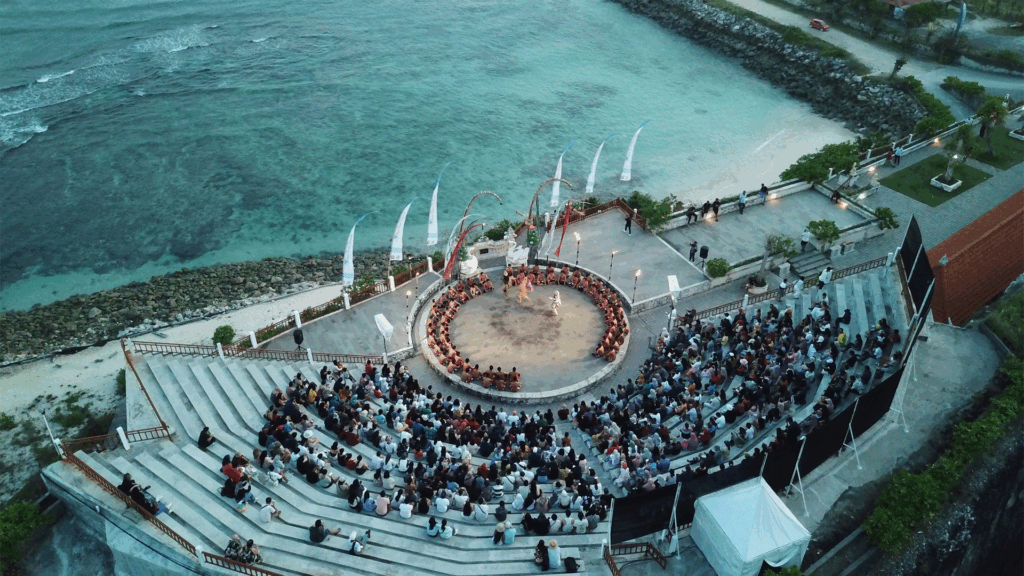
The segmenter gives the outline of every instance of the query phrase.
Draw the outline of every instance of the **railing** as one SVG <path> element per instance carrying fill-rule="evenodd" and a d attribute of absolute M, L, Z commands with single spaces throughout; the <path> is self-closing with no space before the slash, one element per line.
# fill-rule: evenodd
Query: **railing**
<path fill-rule="evenodd" d="M 196 547 L 186 540 L 152 514 L 137 504 L 127 495 L 122 492 L 115 486 L 67 449 L 67 444 L 62 442 L 64 449 L 64 459 L 80 471 L 88 478 L 96 483 L 108 493 L 117 498 L 136 511 L 154 526 L 181 546 L 192 555 L 196 555 Z"/>
<path fill-rule="evenodd" d="M 70 449 L 74 451 L 82 450 L 88 452 L 104 452 L 121 447 L 121 440 L 119 434 L 109 434 L 107 435 L 83 438 L 62 441 L 62 445 L 66 451 Z M 171 437 L 165 427 L 154 427 L 145 429 L 133 430 L 124 432 L 125 436 L 129 442 L 137 442 Z"/>
<path fill-rule="evenodd" d="M 138 353 L 208 357 L 217 357 L 218 353 L 216 347 L 207 345 L 185 344 L 158 342 L 137 341 L 132 343 Z M 297 362 L 303 362 L 308 361 L 307 353 L 303 351 L 252 349 L 239 349 L 223 348 L 225 356 Z M 382 355 L 366 355 L 320 352 L 312 352 L 314 362 L 332 363 L 336 361 L 349 364 L 363 364 L 368 361 L 377 364 L 383 362 Z"/>
<path fill-rule="evenodd" d="M 379 295 L 387 293 L 389 290 L 389 285 L 387 281 L 379 281 L 374 284 L 351 292 L 349 296 L 350 304 L 351 305 L 364 301 Z"/>
<path fill-rule="evenodd" d="M 126 361 L 128 367 L 134 376 L 145 396 L 165 433 L 168 427 L 161 417 L 141 379 L 138 374 L 133 361 L 132 354 L 127 348 L 126 341 L 123 337 L 120 342 Z"/>
<path fill-rule="evenodd" d="M 206 563 L 251 576 L 283 576 L 275 572 L 239 562 L 203 551 L 203 556 Z"/>
<path fill-rule="evenodd" d="M 427 272 L 428 268 L 427 261 L 425 260 L 420 263 L 415 265 L 400 273 L 394 276 L 395 283 L 396 287 L 406 283 Z M 438 269 L 443 269 L 443 262 Z"/>
<path fill-rule="evenodd" d="M 622 576 L 614 558 L 615 556 L 619 556 L 637 554 L 644 554 L 643 560 L 653 560 L 664 570 L 667 565 L 667 559 L 651 542 L 642 542 L 644 543 L 605 545 L 603 552 L 604 558 L 607 565 L 615 576 Z"/>
<path fill-rule="evenodd" d="M 834 280 L 879 267 L 884 266 L 888 257 L 880 257 L 875 259 L 839 270 L 834 271 L 832 278 Z M 697 312 L 696 318 L 703 319 L 717 316 L 744 307 L 744 300 L 741 299 Z M 746 299 L 746 306 L 778 298 L 778 290 L 768 290 L 764 293 L 750 296 Z M 790 285 L 786 290 L 786 295 L 794 292 L 794 286 Z"/>
<path fill-rule="evenodd" d="M 608 202 L 580 211 L 575 210 L 569 214 L 569 224 L 584 220 L 612 209 L 618 208 L 626 214 L 632 214 L 634 221 L 642 228 L 646 230 L 647 226 L 646 219 L 634 213 L 634 211 L 625 201 L 620 198 L 616 198 Z M 549 222 L 545 228 L 549 231 L 563 225 L 566 219 L 563 214 L 554 222 Z M 513 232 L 517 236 L 527 228 L 526 223 L 522 222 L 516 226 Z"/>

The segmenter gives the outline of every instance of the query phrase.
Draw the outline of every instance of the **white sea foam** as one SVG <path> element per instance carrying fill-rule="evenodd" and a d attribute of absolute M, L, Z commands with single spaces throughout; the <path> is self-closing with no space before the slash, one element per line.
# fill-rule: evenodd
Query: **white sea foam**
<path fill-rule="evenodd" d="M 72 69 L 72 70 L 65 72 L 61 74 L 51 75 L 45 75 L 39 78 L 37 82 L 41 83 L 45 83 L 55 79 L 62 78 L 73 74 L 76 70 Z"/>
<path fill-rule="evenodd" d="M 0 141 L 6 146 L 12 148 L 16 148 L 28 142 L 33 136 L 47 131 L 48 126 L 42 124 L 40 120 L 36 118 L 25 119 L 27 120 L 15 119 L 0 119 Z"/>
<path fill-rule="evenodd" d="M 269 39 L 268 37 L 260 37 L 262 38 L 253 39 L 252 42 L 257 43 L 261 43 Z"/>

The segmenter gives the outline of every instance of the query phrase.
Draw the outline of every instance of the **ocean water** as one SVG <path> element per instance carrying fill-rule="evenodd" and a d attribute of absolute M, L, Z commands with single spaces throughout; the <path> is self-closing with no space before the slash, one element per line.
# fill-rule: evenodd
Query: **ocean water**
<path fill-rule="evenodd" d="M 0 307 L 8 311 L 111 287 L 185 267 L 262 258 L 343 251 L 350 226 L 361 213 L 377 211 L 358 226 L 356 249 L 388 245 L 401 208 L 416 196 L 405 231 L 406 249 L 424 250 L 429 197 L 440 169 L 451 161 L 441 180 L 439 215 L 443 240 L 473 194 L 488 189 L 503 197 L 504 206 L 485 196 L 473 208 L 483 219 L 517 218 L 541 181 L 553 176 L 559 153 L 570 143 L 562 173 L 578 192 L 562 191 L 562 199 L 582 194 L 596 147 L 610 134 L 599 164 L 594 195 L 608 198 L 635 190 L 701 201 L 770 183 L 799 155 L 852 135 L 840 125 L 824 119 L 733 63 L 612 4 L 597 0 L 417 0 L 269 2 L 265 0 L 170 2 L 155 0 L 60 0 L 44 3 L 14 0 L 0 4 Z M 631 182 L 618 181 L 630 136 L 647 119 L 635 151 Z"/>

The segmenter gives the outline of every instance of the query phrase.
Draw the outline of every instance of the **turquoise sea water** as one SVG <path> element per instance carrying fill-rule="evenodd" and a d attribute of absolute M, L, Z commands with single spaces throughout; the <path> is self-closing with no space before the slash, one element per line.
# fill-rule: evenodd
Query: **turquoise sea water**
<path fill-rule="evenodd" d="M 202 0 L 194 2 L 87 0 L 41 3 L 18 0 L 0 6 L 0 307 L 15 310 L 188 267 L 274 256 L 342 251 L 350 226 L 361 213 L 379 210 L 359 225 L 356 249 L 388 245 L 400 209 L 415 196 L 425 196 L 410 211 L 405 237 L 407 249 L 425 249 L 427 202 L 439 170 L 450 161 L 441 183 L 439 214 L 443 239 L 475 192 L 490 189 L 505 198 L 504 208 L 485 196 L 473 209 L 488 218 L 516 218 L 540 182 L 553 175 L 559 153 L 571 142 L 562 173 L 581 194 L 598 144 L 611 133 L 599 166 L 595 195 L 607 198 L 634 190 L 701 200 L 770 182 L 797 156 L 850 134 L 734 64 L 608 2 L 593 0 L 290 2 Z M 630 135 L 649 118 L 635 150 L 631 182 L 618 181 Z"/>

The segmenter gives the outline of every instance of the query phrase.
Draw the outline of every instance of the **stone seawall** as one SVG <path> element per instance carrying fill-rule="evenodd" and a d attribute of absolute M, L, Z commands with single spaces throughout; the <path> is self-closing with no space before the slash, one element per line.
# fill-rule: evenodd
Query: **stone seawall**
<path fill-rule="evenodd" d="M 782 89 L 795 98 L 810 104 L 815 111 L 825 117 L 843 122 L 849 129 L 860 132 L 881 131 L 893 138 L 912 131 L 916 122 L 925 116 L 925 111 L 912 96 L 887 85 L 865 79 L 857 74 L 845 60 L 821 55 L 786 42 L 781 34 L 755 21 L 706 4 L 701 0 L 612 0 L 633 12 L 647 17 L 664 27 L 718 52 L 738 59 L 743 67 Z"/>
<path fill-rule="evenodd" d="M 62 351 L 69 352 L 113 339 L 126 334 L 145 332 L 165 326 L 205 318 L 284 295 L 299 292 L 341 279 L 343 255 L 301 259 L 275 258 L 194 269 L 183 268 L 178 271 L 96 293 L 73 296 L 64 300 L 22 311 L 0 313 L 0 365 L 7 364 Z M 354 255 L 354 262 L 357 278 L 365 273 L 381 280 L 386 276 L 387 263 L 385 251 L 373 251 Z"/>

